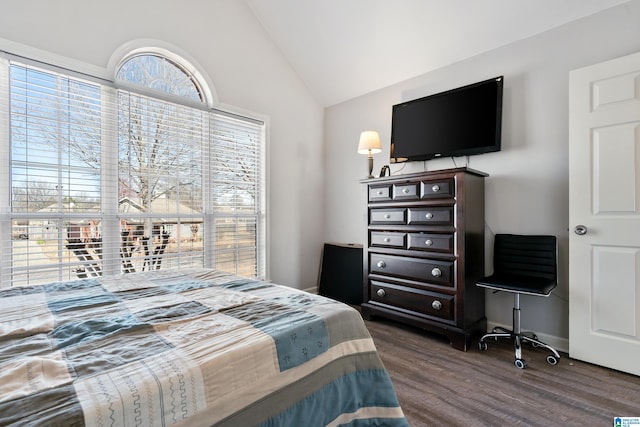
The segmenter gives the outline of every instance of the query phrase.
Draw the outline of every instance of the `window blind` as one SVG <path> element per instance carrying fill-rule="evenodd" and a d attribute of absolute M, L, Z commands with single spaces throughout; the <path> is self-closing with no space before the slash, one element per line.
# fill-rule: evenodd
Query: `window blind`
<path fill-rule="evenodd" d="M 208 142 L 207 128 L 208 112 L 120 90 L 118 94 L 119 130 L 118 173 L 118 209 L 122 228 L 122 246 L 133 245 L 132 250 L 123 252 L 123 257 L 138 270 L 165 268 L 204 266 L 203 172 L 203 151 Z"/>
<path fill-rule="evenodd" d="M 11 283 L 17 285 L 76 278 L 82 269 L 98 274 L 102 271 L 100 256 L 91 257 L 87 250 L 73 250 L 79 239 L 86 239 L 89 243 L 96 233 L 93 216 L 101 211 L 100 145 L 103 113 L 100 97 L 101 91 L 97 85 L 35 68 L 13 64 L 10 68 L 9 112 L 10 126 L 10 184 L 11 242 L 3 242 L 3 253 L 11 254 Z"/>
<path fill-rule="evenodd" d="M 264 194 L 261 176 L 264 169 L 264 155 L 262 150 L 263 128 L 261 124 L 221 114 L 211 116 L 211 130 L 212 140 L 211 151 L 212 203 L 214 218 L 215 268 L 245 276 L 257 276 L 261 275 L 260 258 L 265 251 L 261 238 L 263 234 L 261 216 L 264 204 Z"/>
<path fill-rule="evenodd" d="M 0 64 L 0 114 L 4 114 L 9 124 L 0 129 L 0 138 L 9 141 L 9 150 L 0 153 L 0 158 L 10 172 L 0 177 L 0 182 L 8 187 L 0 195 L 10 202 L 10 209 L 2 214 L 0 240 L 3 254 L 11 254 L 0 261 L 0 286 L 30 285 L 60 280 L 161 269 L 205 266 L 251 277 L 263 277 L 265 269 L 264 221 L 264 123 L 216 111 L 208 111 L 79 79 L 50 70 L 14 63 Z"/>

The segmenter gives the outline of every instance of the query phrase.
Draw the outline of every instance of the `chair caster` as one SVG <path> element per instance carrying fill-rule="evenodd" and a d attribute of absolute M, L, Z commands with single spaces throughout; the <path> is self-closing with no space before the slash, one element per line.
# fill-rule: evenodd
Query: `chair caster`
<path fill-rule="evenodd" d="M 538 342 L 538 338 L 536 334 L 534 334 L 530 337 L 535 341 L 531 341 L 530 343 L 533 348 L 537 348 L 541 346 L 536 342 L 537 340 Z"/>
<path fill-rule="evenodd" d="M 525 360 L 523 359 L 515 359 L 515 366 L 520 369 L 522 369 L 526 368 L 527 365 Z"/>
<path fill-rule="evenodd" d="M 478 346 L 479 350 L 484 351 L 486 351 L 488 348 L 488 346 L 486 342 L 482 342 L 482 341 L 478 343 Z"/>
<path fill-rule="evenodd" d="M 557 365 L 559 361 L 559 359 L 554 355 L 548 355 L 546 358 L 547 363 L 551 365 Z"/>

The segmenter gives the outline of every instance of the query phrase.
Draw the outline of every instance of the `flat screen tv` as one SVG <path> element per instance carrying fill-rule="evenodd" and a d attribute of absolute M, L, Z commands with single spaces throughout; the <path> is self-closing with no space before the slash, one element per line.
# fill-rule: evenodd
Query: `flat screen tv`
<path fill-rule="evenodd" d="M 465 156 L 498 151 L 501 149 L 502 102 L 503 94 L 503 75 L 488 80 L 395 105 L 392 111 L 391 161 L 417 161 L 445 157 Z"/>

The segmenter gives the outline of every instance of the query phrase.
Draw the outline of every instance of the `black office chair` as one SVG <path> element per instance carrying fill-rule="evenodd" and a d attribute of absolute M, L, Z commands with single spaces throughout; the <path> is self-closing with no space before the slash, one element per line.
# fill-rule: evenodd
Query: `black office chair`
<path fill-rule="evenodd" d="M 523 294 L 547 297 L 557 285 L 557 242 L 555 236 L 530 235 L 496 234 L 494 245 L 493 274 L 478 281 L 476 285 L 497 291 L 514 292 L 513 322 L 513 331 L 500 327 L 496 327 L 480 339 L 479 347 L 482 351 L 487 349 L 486 338 L 512 338 L 515 342 L 515 365 L 522 370 L 527 365 L 521 354 L 521 342 L 529 342 L 534 347 L 543 347 L 553 352 L 545 358 L 549 364 L 556 365 L 559 361 L 560 355 L 554 348 L 538 340 L 534 332 L 525 332 L 521 331 L 520 314 L 520 295 Z"/>

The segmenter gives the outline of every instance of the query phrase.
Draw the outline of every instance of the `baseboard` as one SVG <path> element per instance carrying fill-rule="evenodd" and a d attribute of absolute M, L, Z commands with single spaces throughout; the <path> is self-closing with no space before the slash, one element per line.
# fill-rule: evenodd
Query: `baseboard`
<path fill-rule="evenodd" d="M 569 351 L 569 340 L 566 338 L 559 337 L 537 332 L 535 332 L 539 340 L 549 345 L 554 348 L 559 352 L 568 353 Z M 511 329 L 513 325 L 506 325 L 494 323 L 487 321 L 487 330 L 490 331 L 495 327 L 501 327 Z"/>
<path fill-rule="evenodd" d="M 318 293 L 317 286 L 312 286 L 314 287 L 309 287 L 301 290 L 312 294 L 316 294 Z"/>

